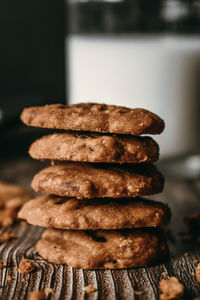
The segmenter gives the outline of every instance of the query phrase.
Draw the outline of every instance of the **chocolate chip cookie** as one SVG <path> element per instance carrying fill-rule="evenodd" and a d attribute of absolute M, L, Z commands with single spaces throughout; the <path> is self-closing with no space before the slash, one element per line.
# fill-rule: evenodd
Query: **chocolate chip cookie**
<path fill-rule="evenodd" d="M 160 192 L 163 190 L 164 182 L 164 178 L 154 165 L 140 166 L 130 164 L 120 166 L 104 164 L 74 163 L 72 162 L 67 162 L 61 163 L 46 168 L 37 173 L 33 179 L 32 184 L 33 189 L 38 192 L 45 192 L 52 194 L 63 196 L 74 197 L 81 199 L 83 198 L 106 197 L 115 198 L 128 197 L 132 197 L 155 194 Z"/>
<path fill-rule="evenodd" d="M 29 126 L 76 131 L 87 131 L 111 133 L 136 135 L 147 134 L 160 134 L 164 129 L 164 121 L 155 114 L 147 110 L 139 108 L 133 109 L 119 106 L 91 103 L 81 103 L 70 105 L 56 104 L 41 106 L 30 107 L 24 109 L 21 115 L 21 119 L 25 124 Z"/>
<path fill-rule="evenodd" d="M 154 264 L 167 257 L 168 253 L 167 245 L 164 241 L 161 233 L 155 229 L 145 229 L 123 230 L 118 231 L 110 230 L 88 231 L 77 231 L 53 229 L 47 229 L 42 235 L 41 239 L 37 243 L 35 248 L 42 257 L 48 261 L 60 264 L 66 264 L 74 268 L 93 269 L 118 269 L 144 266 Z"/>
<path fill-rule="evenodd" d="M 55 133 L 50 135 L 42 137 L 34 142 L 29 149 L 29 153 L 32 158 L 43 160 L 47 159 L 52 160 L 87 162 L 119 163 L 145 163 L 158 161 L 159 155 L 159 148 L 157 143 L 152 138 L 148 137 L 124 136 L 91 134 L 65 133 Z"/>
<path fill-rule="evenodd" d="M 74 198 L 61 197 L 45 194 L 34 199 L 25 204 L 18 214 L 18 218 L 26 219 L 28 223 L 43 227 L 51 227 L 63 229 L 84 230 L 111 229 L 136 228 L 145 227 L 154 227 L 163 225 L 169 221 L 171 215 L 169 207 L 162 203 L 139 198 L 121 198 L 116 201 L 116 200 L 106 198 L 102 199 L 97 198 L 95 199 L 87 199 L 81 200 Z"/>

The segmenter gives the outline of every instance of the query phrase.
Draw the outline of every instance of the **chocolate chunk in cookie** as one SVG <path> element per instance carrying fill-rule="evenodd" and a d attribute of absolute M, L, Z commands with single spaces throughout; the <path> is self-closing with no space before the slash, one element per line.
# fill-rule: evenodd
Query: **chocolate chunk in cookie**
<path fill-rule="evenodd" d="M 29 149 L 29 153 L 32 158 L 43 160 L 47 159 L 52 160 L 87 162 L 119 163 L 145 163 L 158 161 L 159 155 L 159 148 L 157 143 L 152 138 L 148 137 L 124 136 L 109 135 L 89 134 L 81 135 L 83 134 L 67 133 L 54 133 L 54 134 L 42 137 L 34 142 Z"/>
<path fill-rule="evenodd" d="M 144 229 L 124 230 L 116 231 L 112 230 L 88 231 L 79 231 L 48 229 L 42 234 L 41 239 L 37 242 L 36 247 L 37 252 L 45 259 L 51 262 L 62 264 L 67 264 L 72 267 L 87 269 L 116 269 L 136 267 L 151 265 L 167 257 L 168 253 L 168 250 L 160 232 L 155 229 Z"/>
<path fill-rule="evenodd" d="M 32 184 L 33 189 L 38 192 L 45 192 L 56 195 L 74 197 L 81 199 L 81 198 L 108 197 L 112 198 L 133 197 L 145 195 L 149 195 L 161 192 L 163 190 L 164 182 L 164 178 L 154 165 L 139 166 L 133 165 L 109 165 L 80 163 L 66 162 L 48 167 L 37 173 L 33 179 Z"/>
<path fill-rule="evenodd" d="M 43 227 L 51 227 L 63 229 L 84 230 L 111 229 L 136 228 L 145 227 L 151 227 L 160 226 L 168 222 L 171 215 L 170 210 L 167 205 L 159 202 L 156 202 L 140 198 L 122 198 L 115 200 L 107 198 L 102 199 L 98 198 L 94 199 L 86 199 L 82 200 L 74 198 L 61 197 L 45 194 L 34 199 L 25 204 L 18 214 L 20 218 L 26 219 L 28 223 Z"/>
<path fill-rule="evenodd" d="M 164 129 L 164 121 L 156 115 L 149 111 L 139 108 L 132 109 L 118 106 L 92 103 L 79 103 L 81 104 L 65 105 L 59 104 L 30 107 L 24 109 L 21 115 L 21 119 L 25 124 L 29 126 L 76 131 L 87 131 L 111 133 L 139 135 L 144 134 L 160 134 Z"/>

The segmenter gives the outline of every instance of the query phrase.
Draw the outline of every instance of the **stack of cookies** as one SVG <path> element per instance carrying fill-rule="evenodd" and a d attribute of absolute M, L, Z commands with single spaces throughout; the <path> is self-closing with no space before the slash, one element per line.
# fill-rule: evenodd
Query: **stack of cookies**
<path fill-rule="evenodd" d="M 114 269 L 136 267 L 153 264 L 167 257 L 168 249 L 160 227 L 168 222 L 170 218 L 170 210 L 165 204 L 141 198 L 143 196 L 159 193 L 163 190 L 164 178 L 153 163 L 159 159 L 159 148 L 156 142 L 150 137 L 141 137 L 142 134 L 160 134 L 164 128 L 164 122 L 156 115 L 144 109 L 130 109 L 123 107 L 91 103 L 83 103 L 81 104 L 65 106 L 60 104 L 26 108 L 22 113 L 21 120 L 27 125 L 31 126 L 63 130 L 34 141 L 29 150 L 30 156 L 35 159 L 52 161 L 52 165 L 42 170 L 33 177 L 32 186 L 34 191 L 46 193 L 27 202 L 19 212 L 19 217 L 25 219 L 31 224 L 47 228 L 36 245 L 37 252 L 44 258 L 51 262 L 67 264 L 71 266 L 86 269 Z"/>

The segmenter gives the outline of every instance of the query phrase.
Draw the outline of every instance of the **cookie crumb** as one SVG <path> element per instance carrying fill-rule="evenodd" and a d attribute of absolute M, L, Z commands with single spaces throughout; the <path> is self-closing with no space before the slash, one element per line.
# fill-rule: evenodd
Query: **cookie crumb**
<path fill-rule="evenodd" d="M 28 296 L 28 300 L 42 300 L 46 299 L 46 295 L 44 291 L 34 291 L 30 292 Z"/>
<path fill-rule="evenodd" d="M 142 291 L 134 291 L 135 295 L 139 295 L 137 296 L 142 295 Z"/>
<path fill-rule="evenodd" d="M 7 265 L 7 261 L 5 260 L 2 262 L 0 262 L 0 269 L 2 269 L 6 267 Z"/>
<path fill-rule="evenodd" d="M 194 264 L 198 263 L 198 260 L 197 259 L 193 261 Z"/>
<path fill-rule="evenodd" d="M 53 160 L 51 160 L 51 165 L 54 166 L 55 165 L 55 161 Z"/>
<path fill-rule="evenodd" d="M 20 262 L 18 270 L 20 274 L 28 273 L 32 272 L 35 268 L 35 266 L 32 260 L 26 259 L 25 259 Z"/>
<path fill-rule="evenodd" d="M 200 263 L 199 263 L 196 268 L 195 270 L 197 281 L 200 282 Z"/>
<path fill-rule="evenodd" d="M 53 289 L 51 288 L 45 288 L 45 290 L 43 291 L 33 291 L 29 293 L 28 300 L 42 300 L 47 299 L 45 298 L 49 295 L 47 294 L 54 294 Z"/>
<path fill-rule="evenodd" d="M 7 281 L 11 281 L 12 279 L 13 278 L 9 275 L 7 275 Z"/>
<path fill-rule="evenodd" d="M 27 222 L 23 220 L 21 222 L 20 220 L 20 225 L 25 226 L 27 225 Z"/>
<path fill-rule="evenodd" d="M 92 284 L 90 284 L 84 287 L 84 291 L 88 294 L 89 294 L 96 291 L 96 287 L 95 289 Z"/>
<path fill-rule="evenodd" d="M 45 288 L 44 292 L 45 292 L 46 295 L 50 294 L 54 294 L 54 292 L 52 288 Z"/>
<path fill-rule="evenodd" d="M 166 272 L 162 272 L 161 275 L 161 276 L 166 277 L 167 277 L 167 273 Z"/>
<path fill-rule="evenodd" d="M 160 282 L 160 286 L 161 292 L 162 292 L 160 296 L 160 300 L 169 300 L 178 299 L 184 295 L 184 286 L 179 281 L 176 277 L 172 277 L 168 279 L 162 279 Z"/>
<path fill-rule="evenodd" d="M 3 243 L 4 243 L 10 240 L 11 239 L 12 239 L 17 237 L 12 233 L 4 232 L 6 233 L 3 233 L 0 237 L 0 242 Z"/>

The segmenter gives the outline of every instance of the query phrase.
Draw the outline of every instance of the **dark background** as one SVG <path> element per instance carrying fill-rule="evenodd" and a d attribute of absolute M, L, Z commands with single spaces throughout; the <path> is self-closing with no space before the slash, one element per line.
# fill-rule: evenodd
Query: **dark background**
<path fill-rule="evenodd" d="M 19 114 L 20 110 L 25 106 L 49 103 L 61 102 L 65 102 L 65 83 L 64 40 L 64 21 L 65 11 L 64 0 L 17 0 L 1 0 L 0 3 L 0 107 L 4 112 L 4 120 L 8 121 Z"/>

